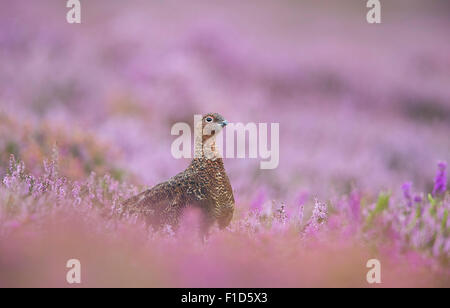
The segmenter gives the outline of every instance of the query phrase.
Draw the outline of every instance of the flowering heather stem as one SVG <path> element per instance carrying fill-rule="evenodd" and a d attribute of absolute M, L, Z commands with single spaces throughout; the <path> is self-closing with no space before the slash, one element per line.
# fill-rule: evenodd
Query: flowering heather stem
<path fill-rule="evenodd" d="M 439 195 L 440 194 L 444 194 L 446 190 L 447 180 L 446 170 L 447 164 L 447 163 L 443 161 L 438 163 L 438 170 L 435 179 L 433 191 L 433 196 Z"/>

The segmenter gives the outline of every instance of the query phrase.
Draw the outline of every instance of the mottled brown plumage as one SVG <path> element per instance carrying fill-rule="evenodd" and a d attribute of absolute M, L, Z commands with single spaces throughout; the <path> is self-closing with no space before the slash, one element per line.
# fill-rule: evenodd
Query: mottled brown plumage
<path fill-rule="evenodd" d="M 196 124 L 196 129 L 201 129 L 195 144 L 195 156 L 187 169 L 164 182 L 131 198 L 124 202 L 124 208 L 145 217 L 147 223 L 157 229 L 162 226 L 167 224 L 176 229 L 184 209 L 190 205 L 200 208 L 203 215 L 201 230 L 202 234 L 206 234 L 212 225 L 217 222 L 220 228 L 224 228 L 229 225 L 233 215 L 235 201 L 229 179 L 225 171 L 222 158 L 218 157 L 218 153 L 215 144 L 215 135 L 228 123 L 223 117 L 216 113 L 204 115 L 201 122 Z M 206 143 L 209 148 L 204 148 Z M 206 131 L 206 135 L 200 133 Z"/>

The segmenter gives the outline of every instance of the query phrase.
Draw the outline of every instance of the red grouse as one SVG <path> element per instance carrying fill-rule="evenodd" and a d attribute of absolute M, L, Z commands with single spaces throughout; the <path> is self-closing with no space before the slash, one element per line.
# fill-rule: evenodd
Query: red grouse
<path fill-rule="evenodd" d="M 225 171 L 223 161 L 219 156 L 215 143 L 215 136 L 228 122 L 218 113 L 210 113 L 202 117 L 201 123 L 197 123 L 195 129 L 202 129 L 195 143 L 195 156 L 189 166 L 183 171 L 169 179 L 129 199 L 124 202 L 124 209 L 138 214 L 146 219 L 147 224 L 157 229 L 165 225 L 169 225 L 176 230 L 183 211 L 187 206 L 198 207 L 202 213 L 201 233 L 205 236 L 210 228 L 216 221 L 221 229 L 228 227 L 233 215 L 235 202 L 229 179 Z"/>

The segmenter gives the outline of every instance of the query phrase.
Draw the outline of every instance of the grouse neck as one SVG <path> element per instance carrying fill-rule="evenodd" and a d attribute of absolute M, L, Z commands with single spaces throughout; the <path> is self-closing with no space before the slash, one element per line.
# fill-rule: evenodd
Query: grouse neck
<path fill-rule="evenodd" d="M 191 165 L 196 166 L 218 166 L 223 168 L 224 164 L 223 165 L 223 160 L 222 158 L 208 159 L 210 158 L 201 157 L 199 158 L 195 158 L 192 160 Z"/>

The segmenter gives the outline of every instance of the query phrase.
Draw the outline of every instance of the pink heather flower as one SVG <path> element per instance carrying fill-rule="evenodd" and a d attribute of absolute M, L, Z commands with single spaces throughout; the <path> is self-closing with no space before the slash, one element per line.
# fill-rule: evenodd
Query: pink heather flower
<path fill-rule="evenodd" d="M 163 226 L 162 230 L 162 234 L 163 234 L 169 237 L 173 237 L 175 236 L 175 232 L 173 230 L 171 226 L 166 224 L 166 225 Z"/>
<path fill-rule="evenodd" d="M 81 202 L 80 191 L 81 193 L 81 187 L 79 183 L 77 182 L 76 182 L 73 184 L 72 195 L 75 200 L 75 205 L 79 205 Z"/>
<path fill-rule="evenodd" d="M 16 163 L 15 156 L 12 154 L 11 153 L 9 160 L 9 171 L 12 173 L 15 169 Z"/>
<path fill-rule="evenodd" d="M 282 224 L 285 224 L 288 220 L 288 216 L 286 212 L 285 206 L 286 205 L 282 203 L 280 207 L 278 208 L 276 212 L 277 216 L 277 220 Z"/>
<path fill-rule="evenodd" d="M 25 179 L 26 184 L 28 185 L 28 189 L 30 193 L 33 191 L 34 185 L 36 181 L 36 179 L 31 175 L 27 175 Z"/>
<path fill-rule="evenodd" d="M 91 173 L 87 181 L 88 195 L 90 200 L 94 200 L 96 196 L 95 193 L 95 179 L 96 175 L 95 172 L 91 172 Z"/>
<path fill-rule="evenodd" d="M 305 206 L 302 202 L 299 206 L 299 217 L 298 215 L 299 224 L 301 225 L 303 221 L 304 213 L 304 208 Z"/>
<path fill-rule="evenodd" d="M 10 176 L 5 176 L 3 179 L 3 184 L 8 188 L 10 188 L 12 183 L 11 178 Z"/>
<path fill-rule="evenodd" d="M 406 203 L 410 208 L 412 205 L 412 200 L 411 191 L 412 183 L 410 182 L 405 182 L 401 187 L 403 191 L 403 195 L 406 201 Z"/>
<path fill-rule="evenodd" d="M 23 173 L 24 171 L 24 164 L 25 163 L 16 161 L 15 156 L 11 154 L 10 156 L 9 165 L 9 170 L 11 175 L 19 175 Z"/>
<path fill-rule="evenodd" d="M 67 179 L 62 177 L 56 180 L 54 184 L 54 193 L 56 193 L 57 197 L 60 202 L 65 199 L 66 193 L 66 187 Z"/>
<path fill-rule="evenodd" d="M 10 155 L 9 170 L 9 174 L 8 174 L 4 177 L 2 181 L 5 186 L 10 189 L 14 187 L 19 184 L 22 178 L 24 177 L 25 167 L 24 163 L 20 161 L 16 161 L 14 155 Z"/>
<path fill-rule="evenodd" d="M 438 170 L 435 178 L 435 182 L 433 190 L 433 196 L 437 196 L 436 195 L 445 193 L 446 189 L 447 181 L 446 171 L 447 163 L 443 161 L 438 163 Z"/>
<path fill-rule="evenodd" d="M 309 193 L 307 192 L 301 192 L 299 196 L 298 197 L 298 206 L 299 204 L 298 213 L 298 223 L 301 225 L 303 223 L 304 213 L 305 204 L 309 197 Z"/>
<path fill-rule="evenodd" d="M 305 232 L 308 234 L 317 232 L 324 223 L 328 215 L 328 212 L 326 204 L 319 202 L 316 198 L 315 200 L 315 204 L 312 215 L 308 222 L 307 227 L 306 225 Z"/>
<path fill-rule="evenodd" d="M 55 162 L 53 161 L 44 160 L 44 177 L 50 181 L 54 179 L 55 178 L 57 174 L 57 170 L 55 166 Z"/>
<path fill-rule="evenodd" d="M 423 197 L 419 194 L 418 194 L 414 196 L 414 202 L 417 203 L 421 203 L 423 201 Z"/>

